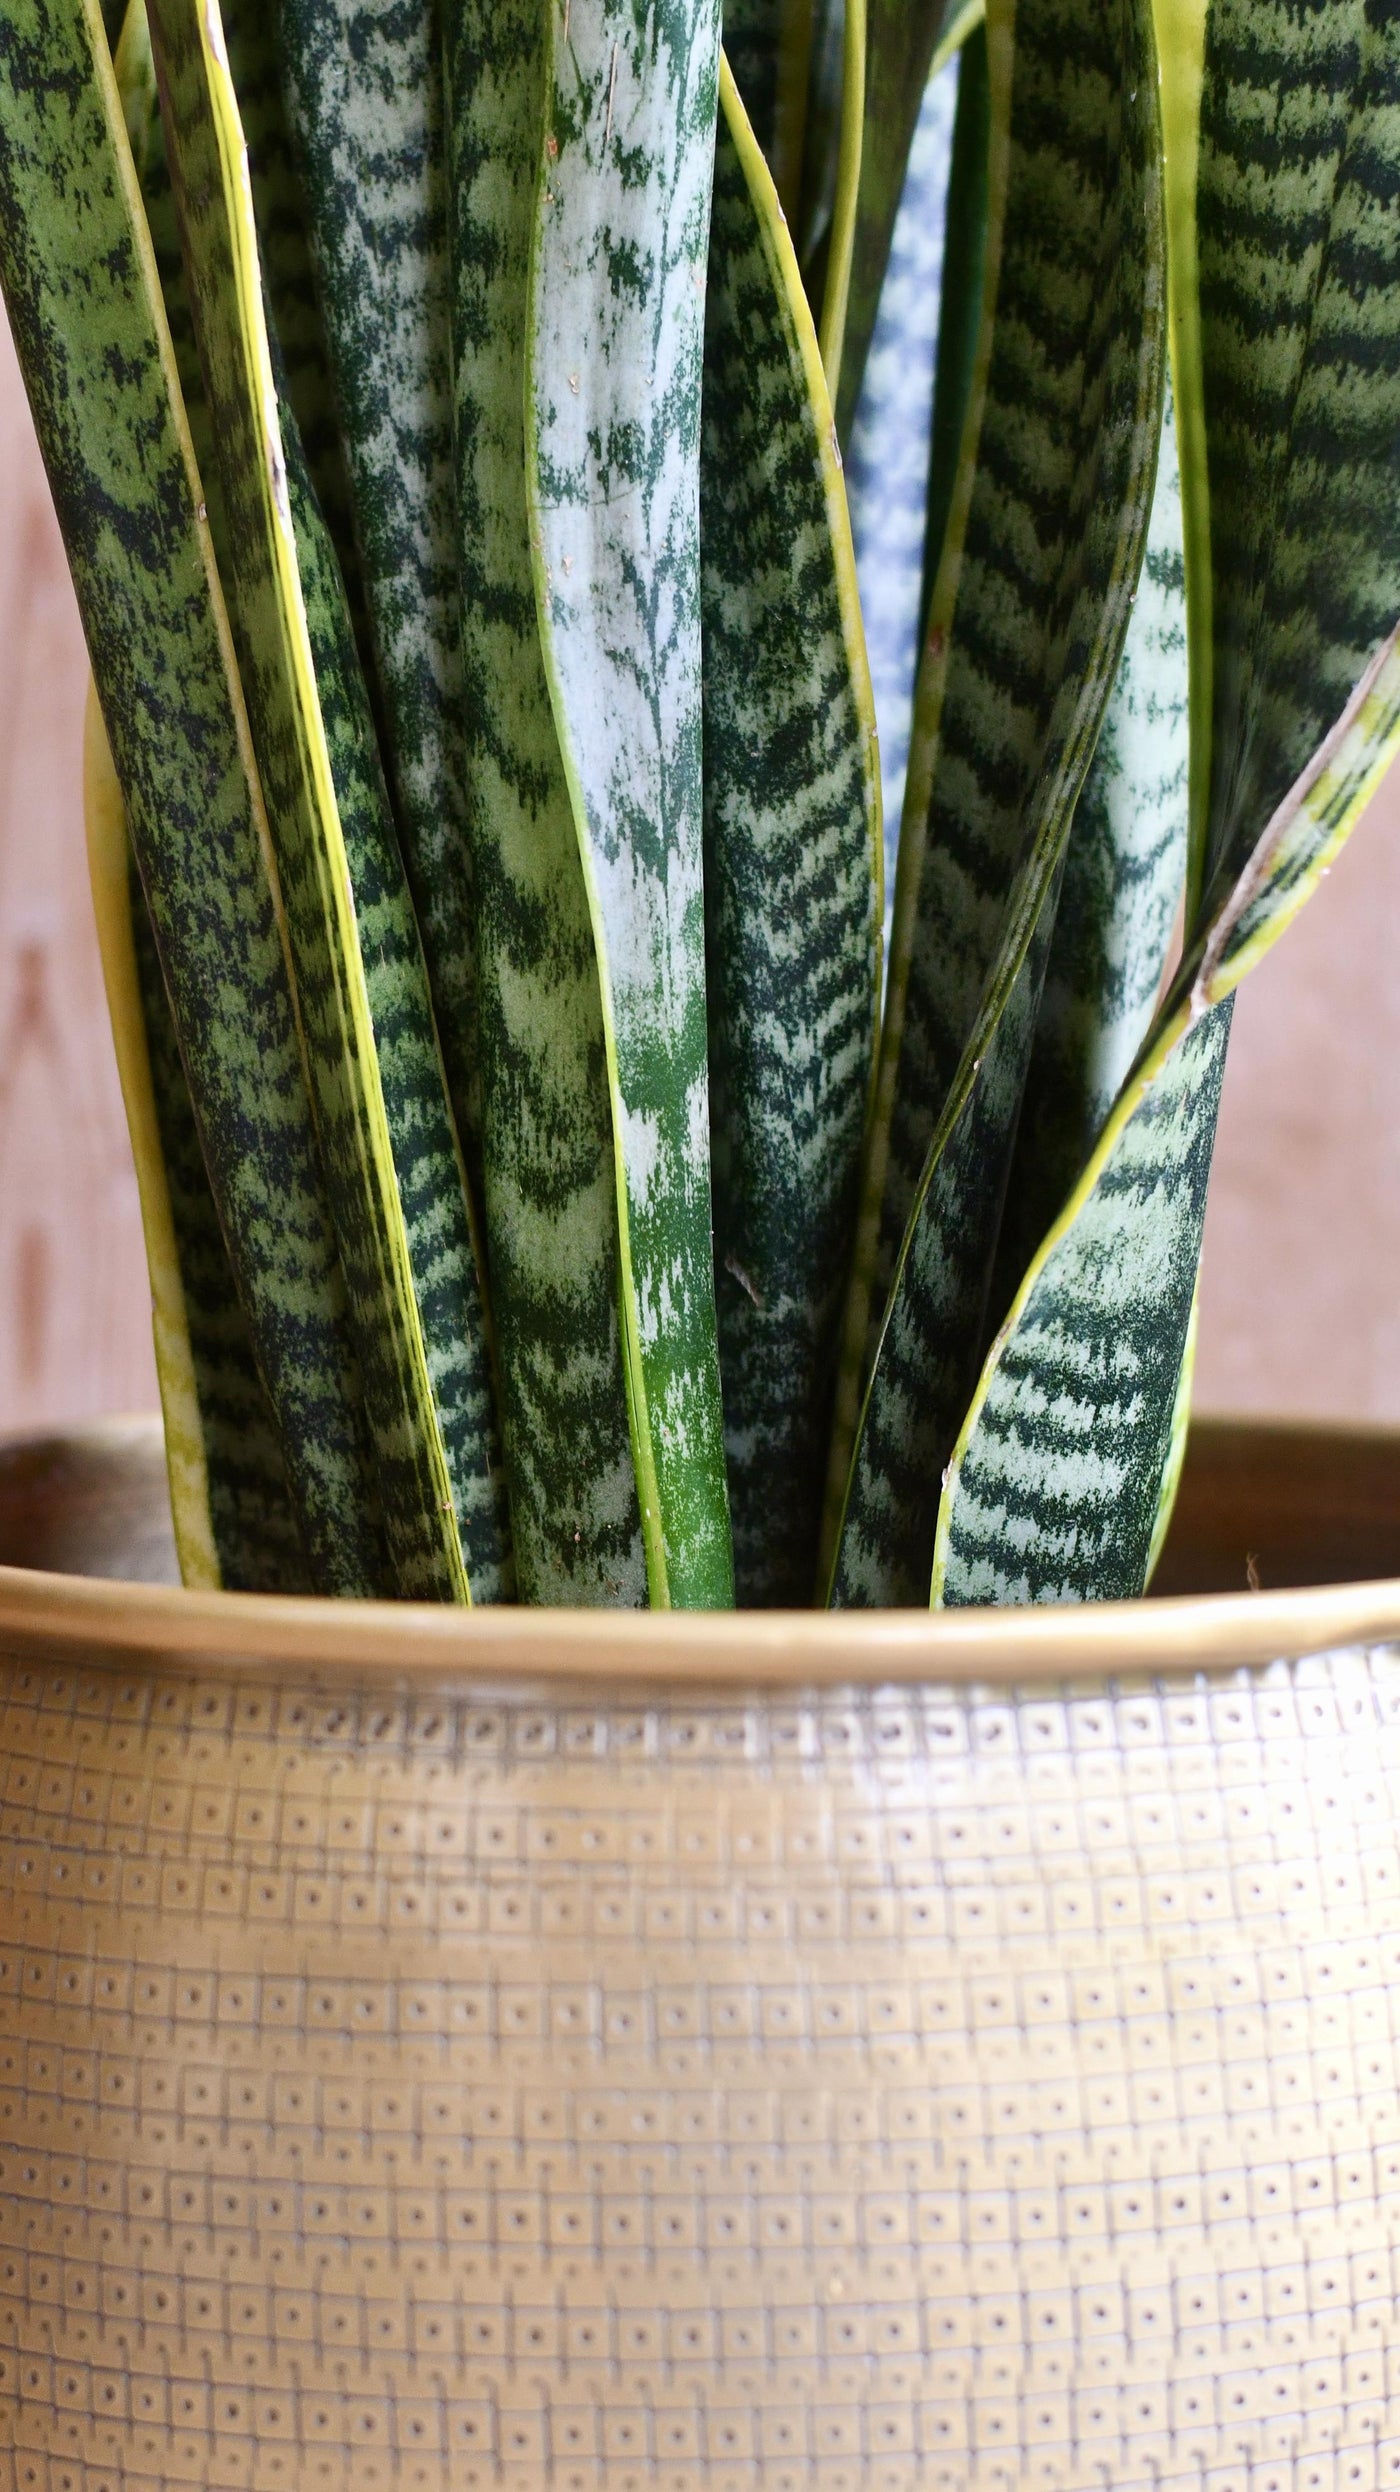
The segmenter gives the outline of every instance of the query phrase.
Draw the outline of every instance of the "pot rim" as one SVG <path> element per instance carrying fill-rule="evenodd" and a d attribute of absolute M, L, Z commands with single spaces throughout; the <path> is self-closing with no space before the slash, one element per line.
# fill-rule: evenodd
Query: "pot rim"
<path fill-rule="evenodd" d="M 951 1610 L 656 1612 L 510 1607 L 457 1608 L 435 1604 L 198 1590 L 0 1564 L 0 1641 L 93 1660 L 236 1666 L 240 1676 L 338 1687 L 388 1681 L 402 1687 L 655 1689 L 753 1690 L 967 1684 L 1020 1687 L 1222 1672 L 1352 1646 L 1400 1641 L 1400 1576 L 1289 1589 L 1179 1595 L 1108 1603 Z M 1400 1431 L 1377 1427 L 1211 1418 L 1202 1434 L 1325 1440 L 1400 1458 Z"/>

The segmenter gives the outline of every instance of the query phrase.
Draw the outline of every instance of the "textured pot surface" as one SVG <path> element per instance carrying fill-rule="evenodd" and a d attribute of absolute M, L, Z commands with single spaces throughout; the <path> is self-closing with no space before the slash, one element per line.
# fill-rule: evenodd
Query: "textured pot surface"
<path fill-rule="evenodd" d="M 0 1572 L 0 2484 L 47 2492 L 187 2485 L 831 2492 L 980 2485 L 1362 2492 L 1400 2478 L 1400 2031 L 1400 1583 L 991 1621 L 506 1621 L 237 1601 Z M 1309 1576 L 1306 1522 L 1346 1463 L 1400 1487 L 1392 1444 L 1204 1431 L 1184 1494 L 1174 1579 Z M 103 1464 L 126 1480 L 135 1572 L 161 1563 L 150 1439 L 133 1430 L 58 1449 L 0 1457 L 0 1551 L 73 1561 L 89 1530 L 120 1563 Z M 1400 1501 L 1379 1490 L 1349 1545 L 1357 1569 L 1388 1567 Z M 1338 1489 L 1323 1553 L 1341 1548 L 1354 1506 Z"/>

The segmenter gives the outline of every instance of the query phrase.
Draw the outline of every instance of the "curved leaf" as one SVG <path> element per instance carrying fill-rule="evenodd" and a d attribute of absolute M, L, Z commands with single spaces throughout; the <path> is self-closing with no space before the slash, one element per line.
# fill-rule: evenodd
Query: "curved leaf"
<path fill-rule="evenodd" d="M 597 957 L 577 833 L 549 696 L 534 597 L 525 473 L 524 301 L 543 131 L 546 18 L 531 0 L 448 0 L 445 22 L 451 161 L 453 311 L 468 813 L 476 889 L 484 1208 L 501 1374 L 501 1418 L 522 1598 L 638 1606 L 646 1601 L 646 1573 L 630 1441 L 618 1304 L 618 1229 L 608 1077 Z"/>
<path fill-rule="evenodd" d="M 453 476 L 446 144 L 436 10 L 386 11 L 343 0 L 281 0 L 277 28 L 291 133 L 299 163 L 349 481 L 350 500 L 385 728 L 385 765 L 417 915 L 457 1126 L 474 1173 L 480 1116 L 470 859 L 465 822 L 465 707 Z"/>
<path fill-rule="evenodd" d="M 181 1043 L 210 1180 L 286 1458 L 313 1580 L 321 1592 L 370 1593 L 381 1590 L 383 1561 L 344 1293 L 305 1080 L 262 800 L 164 317 L 101 19 L 92 5 L 48 9 L 25 3 L 0 20 L 0 275 L 78 594 L 87 641 Z"/>
<path fill-rule="evenodd" d="M 468 1567 L 484 1597 L 500 1597 L 508 1582 L 481 1310 L 462 1174 L 446 1100 L 418 938 L 391 824 L 334 555 L 303 472 L 294 419 L 278 402 L 238 113 L 220 43 L 214 0 L 160 0 L 152 13 L 167 139 L 227 517 L 234 626 L 269 805 L 315 1094 L 363 1374 L 397 1588 L 408 1597 L 469 1598 Z"/>
<path fill-rule="evenodd" d="M 599 960 L 617 1168 L 623 1328 L 633 1444 L 652 1604 L 727 1606 L 733 1590 L 711 1256 L 703 906 L 698 491 L 703 295 L 717 95 L 718 13 L 713 0 L 657 15 L 634 0 L 584 10 L 550 0 L 548 95 L 527 328 L 527 469 L 538 614 L 554 713 L 580 840 Z"/>
<path fill-rule="evenodd" d="M 92 894 L 117 1061 L 136 1171 L 151 1288 L 153 1332 L 176 1544 L 185 1585 L 289 1593 L 311 1591 L 284 1464 L 212 1197 L 143 894 L 132 863 L 124 808 L 94 690 L 90 690 L 85 730 L 84 805 Z"/>
<path fill-rule="evenodd" d="M 841 476 L 816 339 L 778 199 L 725 63 L 723 67 L 707 298 L 701 474 L 701 584 L 704 636 L 705 854 L 716 1292 L 737 1597 L 744 1605 L 810 1601 L 842 1285 L 850 1247 L 875 1040 L 881 919 L 878 757 Z"/>
<path fill-rule="evenodd" d="M 1142 1590 L 1155 1534 L 1195 1293 L 1199 1248 L 1231 1010 L 1228 1000 L 1173 1034 L 1116 1110 L 1062 1224 L 1052 1233 L 1011 1309 L 950 1462 L 940 1511 L 930 1593 L 934 1604 L 1135 1597 Z"/>
<path fill-rule="evenodd" d="M 893 1267 L 887 1312 L 875 1347 L 842 1525 L 833 1597 L 859 1604 L 926 1597 L 940 1474 L 970 1388 L 1069 824 L 1117 668 L 1141 557 L 1161 418 L 1164 355 L 1161 212 L 1150 24 L 1136 0 L 1067 11 L 1058 0 L 1023 0 L 988 17 L 992 137 L 986 309 L 945 542 L 932 598 L 901 847 L 869 1202 L 883 1200 L 884 1268 Z M 870 1230 L 859 1251 L 848 1350 L 854 1350 L 876 1270 Z"/>

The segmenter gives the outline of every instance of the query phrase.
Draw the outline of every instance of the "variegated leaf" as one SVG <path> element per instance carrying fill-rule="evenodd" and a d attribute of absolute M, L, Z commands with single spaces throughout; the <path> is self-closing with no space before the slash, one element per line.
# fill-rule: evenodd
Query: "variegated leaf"
<path fill-rule="evenodd" d="M 130 853 L 125 812 L 95 694 L 89 696 L 84 763 L 85 813 L 92 894 L 118 1067 L 135 1165 L 151 1289 L 153 1330 L 174 1529 L 183 1582 L 189 1586 L 297 1593 L 311 1591 L 282 1453 L 211 1193 L 144 895 Z"/>
<path fill-rule="evenodd" d="M 850 1252 L 874 1045 L 881 926 L 878 756 L 842 482 L 816 337 L 775 190 L 724 65 L 710 246 L 701 469 L 702 612 L 704 629 L 705 851 L 716 1289 L 737 1597 L 745 1605 L 811 1601 L 843 1277 Z"/>
<path fill-rule="evenodd" d="M 704 0 L 664 13 L 632 0 L 582 10 L 549 0 L 548 101 L 532 259 L 527 351 L 527 466 L 538 611 L 553 708 L 579 835 L 598 951 L 617 1167 L 624 1351 L 650 1595 L 654 1605 L 726 1606 L 733 1595 L 711 1255 L 703 905 L 698 496 L 703 303 L 717 93 L 718 7 Z"/>
<path fill-rule="evenodd" d="M 1090 1598 L 1142 1589 L 1160 1532 L 1230 999 L 1240 978 L 1279 936 L 1335 854 L 1400 744 L 1400 665 L 1392 627 L 1400 605 L 1400 241 L 1393 210 L 1400 179 L 1400 26 L 1359 4 L 1300 17 L 1216 0 L 1207 29 L 1193 12 L 1163 12 L 1168 177 L 1178 194 L 1172 214 L 1175 363 L 1185 463 L 1187 586 L 1192 613 L 1193 871 L 1184 966 L 1070 1203 L 1034 1260 L 987 1362 L 953 1458 L 940 1514 L 934 1596 L 945 1601 Z M 1357 689 L 1319 745 L 1326 704 L 1356 674 Z M 1280 792 L 1280 777 L 1316 744 L 1312 758 Z M 1199 259 L 1187 207 L 1194 197 L 1199 214 Z"/>
<path fill-rule="evenodd" d="M 861 1604 L 926 1598 L 940 1475 L 971 1385 L 1069 824 L 1117 669 L 1143 546 L 1162 409 L 1164 321 L 1160 178 L 1150 26 L 1141 0 L 1104 0 L 1070 11 L 1057 0 L 1018 0 L 988 14 L 991 134 L 984 315 L 927 632 L 904 817 L 865 1236 L 858 1247 L 832 1483 L 839 1489 L 872 1297 L 887 1309 L 873 1342 L 837 1549 L 834 1598 Z"/>
<path fill-rule="evenodd" d="M 858 192 L 840 382 L 835 394 L 839 429 L 843 443 L 850 435 L 886 276 L 891 245 L 922 101 L 934 69 L 970 33 L 983 14 L 982 0 L 870 0 L 866 38 L 867 63 Z"/>
<path fill-rule="evenodd" d="M 300 168 L 349 480 L 351 509 L 386 734 L 385 765 L 421 935 L 457 1126 L 474 1175 L 480 1119 L 474 924 L 465 813 L 466 726 L 453 469 L 446 166 L 439 10 L 385 11 L 356 0 L 279 0 L 277 30 L 291 132 Z"/>
<path fill-rule="evenodd" d="M 858 580 L 879 732 L 885 845 L 886 906 L 892 901 L 920 634 L 931 429 L 943 269 L 944 227 L 959 69 L 951 62 L 930 80 L 913 143 L 863 383 L 844 460 Z"/>
<path fill-rule="evenodd" d="M 1073 823 L 1008 1191 L 993 1301 L 1004 1307 L 1083 1169 L 1147 1033 L 1159 995 L 1186 873 L 1189 745 L 1185 581 L 1176 436 L 1169 391 L 1144 561 L 1118 674 Z"/>
<path fill-rule="evenodd" d="M 483 1597 L 499 1597 L 509 1587 L 501 1484 L 492 1437 L 489 1377 L 468 1211 L 410 902 L 389 815 L 335 558 L 302 467 L 294 417 L 277 398 L 247 167 L 213 0 L 159 0 L 152 14 L 167 140 L 228 527 L 232 620 L 269 807 L 312 1077 L 356 1333 L 397 1587 L 405 1596 L 469 1598 L 469 1568 Z"/>
<path fill-rule="evenodd" d="M 57 7 L 17 5 L 0 22 L 0 276 L 47 465 L 188 1075 L 204 1155 L 263 1379 L 275 1412 L 313 1583 L 323 1592 L 368 1593 L 382 1588 L 383 1557 L 343 1287 L 305 1081 L 261 797 L 170 346 L 102 21 L 90 0 Z"/>
<path fill-rule="evenodd" d="M 452 282 L 464 654 L 466 794 L 476 893 L 484 1206 L 501 1377 L 501 1419 L 522 1598 L 595 1604 L 643 1605 L 648 1591 L 630 1441 L 618 1294 L 618 1230 L 609 1088 L 597 953 L 580 848 L 546 678 L 533 586 L 525 469 L 525 294 L 544 132 L 546 15 L 524 0 L 447 0 Z"/>

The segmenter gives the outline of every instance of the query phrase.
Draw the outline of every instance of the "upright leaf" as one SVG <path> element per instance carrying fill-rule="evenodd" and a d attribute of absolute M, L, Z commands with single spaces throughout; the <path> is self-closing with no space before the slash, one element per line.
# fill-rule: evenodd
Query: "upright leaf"
<path fill-rule="evenodd" d="M 1263 823 L 1301 772 L 1400 610 L 1400 23 L 1382 0 L 1338 0 L 1300 12 L 1275 0 L 1217 0 L 1207 22 L 1198 178 L 1200 316 L 1211 552 L 1213 665 L 1209 800 L 1197 882 L 1207 913 L 1235 883 Z"/>
<path fill-rule="evenodd" d="M 911 151 L 863 386 L 843 459 L 860 597 L 879 730 L 887 908 L 892 898 L 919 644 L 934 380 L 941 320 L 944 232 L 958 73 L 950 64 L 929 81 Z"/>
<path fill-rule="evenodd" d="M 1154 1551 L 1199 1243 L 1219 1066 L 1234 986 L 1284 929 L 1337 851 L 1400 743 L 1400 668 L 1393 627 L 1400 601 L 1400 261 L 1400 24 L 1364 1 L 1301 17 L 1215 0 L 1202 62 L 1189 56 L 1190 15 L 1170 28 L 1168 176 L 1197 189 L 1196 100 L 1200 96 L 1199 243 L 1172 265 L 1182 439 L 1206 444 L 1187 474 L 1187 591 L 1193 610 L 1193 704 L 1210 691 L 1213 715 L 1193 706 L 1193 787 L 1209 799 L 1193 824 L 1195 855 L 1185 964 L 1067 1209 L 1035 1258 L 988 1360 L 953 1457 L 940 1518 L 933 1594 L 944 1601 L 1091 1598 L 1141 1589 Z M 1361 680 L 1319 745 L 1326 704 L 1354 674 Z M 1317 745 L 1289 788 L 1279 779 Z M 1189 226 L 1178 199 L 1172 236 Z"/>
<path fill-rule="evenodd" d="M 974 391 L 979 385 L 979 353 L 988 280 L 987 258 L 992 144 L 990 83 L 985 20 L 970 30 L 958 56 L 957 97 L 946 197 L 944 253 L 935 380 L 930 425 L 919 628 L 922 637 L 940 570 L 962 464 L 964 437 Z"/>
<path fill-rule="evenodd" d="M 835 392 L 838 426 L 843 442 L 848 438 L 862 384 L 920 107 L 935 65 L 958 45 L 982 15 L 982 0 L 869 0 L 863 121 L 849 291 L 839 388 Z"/>
<path fill-rule="evenodd" d="M 1113 683 L 1140 565 L 1161 419 L 1164 342 L 1161 207 L 1151 32 L 1141 0 L 1103 0 L 1069 11 L 1057 0 L 1020 0 L 988 16 L 992 143 L 984 317 L 957 478 L 930 613 L 902 838 L 871 1187 L 883 1175 L 883 1267 L 858 1264 L 850 1346 L 865 1315 L 859 1296 L 891 1269 L 887 1311 L 875 1344 L 841 1529 L 834 1597 L 860 1603 L 926 1598 L 939 1479 L 972 1380 L 1069 824 Z"/>
<path fill-rule="evenodd" d="M 265 301 L 278 348 L 279 380 L 292 409 L 318 504 L 333 539 L 364 661 L 369 668 L 371 655 L 348 466 L 334 371 L 313 260 L 306 197 L 288 120 L 279 34 L 282 0 L 223 0 L 220 16 L 224 49 L 244 142 Z"/>
<path fill-rule="evenodd" d="M 1150 1027 L 1187 870 L 1189 740 L 1185 584 L 1179 467 L 1169 391 L 1142 572 L 1114 689 L 1073 822 L 1009 1184 L 994 1300 L 1007 1305 L 1032 1256 L 1079 1177 Z"/>
<path fill-rule="evenodd" d="M 386 731 L 385 763 L 422 940 L 456 1121 L 473 1168 L 480 1117 L 474 991 L 475 939 L 465 812 L 465 708 L 453 477 L 447 164 L 438 9 L 379 11 L 354 0 L 279 0 L 277 36 L 349 476 L 350 501 Z"/>
<path fill-rule="evenodd" d="M 295 422 L 276 392 L 245 158 L 213 1 L 160 0 L 153 17 L 167 138 L 228 524 L 234 627 L 270 809 L 312 1071 L 398 1587 L 407 1596 L 469 1598 L 468 1567 L 485 1597 L 499 1597 L 508 1582 L 482 1318 L 462 1174 L 446 1100 L 418 938 L 393 832 L 335 558 L 302 467 Z"/>
<path fill-rule="evenodd" d="M 448 0 L 445 24 L 448 81 L 456 448 L 461 552 L 467 814 L 476 896 L 484 1209 L 500 1359 L 502 1423 L 521 1596 L 534 1600 L 642 1605 L 648 1586 L 629 1433 L 618 1295 L 618 1228 L 609 1086 L 597 952 L 580 847 L 546 679 L 532 574 L 525 460 L 525 295 L 544 133 L 546 17 L 530 0 Z"/>
<path fill-rule="evenodd" d="M 527 467 L 538 612 L 553 708 L 580 840 L 599 960 L 617 1172 L 624 1350 L 649 1587 L 654 1605 L 727 1606 L 733 1591 L 711 1257 L 703 907 L 698 496 L 703 300 L 717 97 L 718 21 L 713 0 L 658 14 L 631 0 L 585 10 L 549 0 L 549 94 L 532 260 L 527 353 Z"/>
<path fill-rule="evenodd" d="M 305 1080 L 261 795 L 154 268 L 101 19 L 94 5 L 45 7 L 23 3 L 0 20 L 0 275 L 52 487 L 189 1080 L 202 1148 L 256 1354 L 277 1422 L 312 1579 L 321 1592 L 368 1593 L 381 1590 L 383 1559 L 344 1293 Z"/>
<path fill-rule="evenodd" d="M 849 304 L 864 135 L 864 103 L 867 81 L 866 0 L 844 0 L 840 124 L 830 229 L 824 266 L 820 322 L 821 355 L 829 394 L 834 397 L 839 388 Z"/>
<path fill-rule="evenodd" d="M 175 1537 L 186 1586 L 285 1592 L 311 1590 L 284 1463 L 207 1177 L 145 900 L 131 859 L 125 813 L 94 692 L 89 699 L 84 758 L 85 813 L 92 894 L 116 1053 L 137 1179 L 151 1290 L 153 1334 Z"/>
<path fill-rule="evenodd" d="M 875 1038 L 881 917 L 878 758 L 845 503 L 816 338 L 777 195 L 724 64 L 710 245 L 701 470 L 702 605 L 704 642 L 706 892 L 716 1292 L 737 1597 L 745 1605 L 810 1601 L 843 1277 L 849 1257 Z"/>
<path fill-rule="evenodd" d="M 728 0 L 723 10 L 724 44 L 742 100 L 789 220 L 796 219 L 800 198 L 812 41 L 812 0 Z"/>

